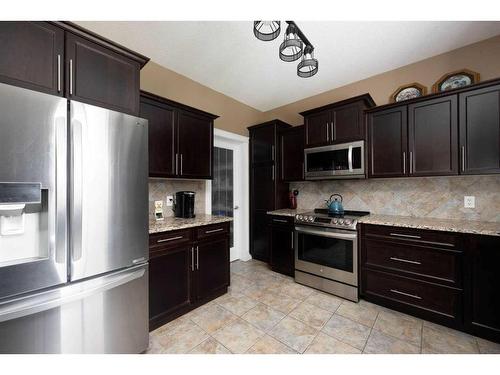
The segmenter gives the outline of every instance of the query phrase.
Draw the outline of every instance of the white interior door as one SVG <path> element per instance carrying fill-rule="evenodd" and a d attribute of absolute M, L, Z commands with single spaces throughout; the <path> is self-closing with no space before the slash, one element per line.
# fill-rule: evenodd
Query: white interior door
<path fill-rule="evenodd" d="M 248 155 L 248 138 L 231 133 L 215 129 L 214 136 L 214 179 L 207 182 L 207 197 L 206 201 L 207 213 L 215 215 L 222 215 L 234 217 L 231 226 L 231 241 L 230 260 L 250 260 L 248 245 L 248 231 L 244 229 L 248 227 Z"/>

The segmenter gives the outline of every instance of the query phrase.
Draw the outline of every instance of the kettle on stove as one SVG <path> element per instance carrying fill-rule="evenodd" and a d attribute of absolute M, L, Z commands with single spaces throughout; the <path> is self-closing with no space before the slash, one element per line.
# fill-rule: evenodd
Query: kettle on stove
<path fill-rule="evenodd" d="M 337 215 L 341 215 L 345 212 L 344 211 L 342 203 L 343 197 L 339 194 L 332 194 L 328 200 L 326 200 L 326 202 L 328 209 L 329 214 Z"/>

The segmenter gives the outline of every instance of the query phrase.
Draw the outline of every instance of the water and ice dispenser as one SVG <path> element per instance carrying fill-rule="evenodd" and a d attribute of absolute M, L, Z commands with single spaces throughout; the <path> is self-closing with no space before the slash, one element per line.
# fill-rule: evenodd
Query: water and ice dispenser
<path fill-rule="evenodd" d="M 0 266 L 25 261 L 30 261 L 42 258 L 46 258 L 48 254 L 48 236 L 47 217 L 48 197 L 47 190 L 42 189 L 41 183 L 0 183 Z"/>

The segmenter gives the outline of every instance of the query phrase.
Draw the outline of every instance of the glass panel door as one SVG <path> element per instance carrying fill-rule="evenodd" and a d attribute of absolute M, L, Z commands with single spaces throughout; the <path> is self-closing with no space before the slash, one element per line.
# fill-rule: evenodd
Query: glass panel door
<path fill-rule="evenodd" d="M 234 167 L 233 164 L 233 150 L 219 147 L 214 147 L 214 165 L 212 187 L 212 214 L 233 217 L 234 215 L 234 197 L 233 174 Z M 234 244 L 233 222 L 230 222 L 230 247 L 232 248 Z"/>

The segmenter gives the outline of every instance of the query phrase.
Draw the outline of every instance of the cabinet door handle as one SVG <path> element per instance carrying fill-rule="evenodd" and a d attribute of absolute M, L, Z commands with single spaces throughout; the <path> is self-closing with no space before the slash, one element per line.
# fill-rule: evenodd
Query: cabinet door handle
<path fill-rule="evenodd" d="M 303 161 L 302 163 L 302 178 L 304 181 L 305 177 L 305 166 Z"/>
<path fill-rule="evenodd" d="M 462 159 L 461 157 L 462 164 L 461 162 L 462 166 L 461 164 L 462 168 L 462 171 L 465 171 L 465 146 L 462 146 L 461 149 L 461 153 Z"/>
<path fill-rule="evenodd" d="M 406 172 L 406 153 L 407 152 L 403 151 L 403 173 L 405 176 Z"/>
<path fill-rule="evenodd" d="M 59 53 L 57 56 L 57 92 L 61 92 L 61 56 Z"/>
<path fill-rule="evenodd" d="M 416 299 L 420 300 L 423 298 L 417 295 L 412 294 L 403 292 L 395 289 L 390 289 L 390 292 L 402 295 Z"/>
<path fill-rule="evenodd" d="M 331 127 L 332 141 L 335 141 L 336 137 L 336 129 L 334 125 L 334 124 L 333 120 L 331 123 Z"/>
<path fill-rule="evenodd" d="M 178 153 L 176 153 L 175 156 L 175 175 L 178 175 Z"/>
<path fill-rule="evenodd" d="M 391 260 L 400 262 L 405 263 L 413 264 L 417 265 L 421 265 L 421 262 L 417 261 L 414 261 L 400 258 L 394 257 L 390 257 L 389 259 Z"/>
<path fill-rule="evenodd" d="M 390 236 L 400 237 L 407 238 L 420 239 L 421 237 L 422 236 L 415 235 L 411 235 L 395 233 L 390 233 Z"/>
<path fill-rule="evenodd" d="M 70 77 L 69 87 L 70 95 L 73 95 L 73 61 L 71 58 L 69 61 L 69 65 L 70 71 L 69 73 Z"/>
<path fill-rule="evenodd" d="M 194 247 L 192 247 L 191 250 L 191 270 L 194 271 Z"/>
<path fill-rule="evenodd" d="M 275 159 L 275 146 L 273 145 L 271 145 L 272 161 L 276 160 Z"/>
<path fill-rule="evenodd" d="M 182 176 L 183 172 L 183 155 L 181 152 L 180 157 L 180 173 Z"/>
<path fill-rule="evenodd" d="M 205 231 L 205 234 L 208 234 L 222 231 L 225 229 L 223 228 L 217 228 L 219 229 L 209 230 Z"/>
<path fill-rule="evenodd" d="M 169 242 L 170 241 L 181 239 L 184 237 L 182 236 L 179 236 L 175 237 L 169 238 L 157 240 L 157 243 Z"/>
<path fill-rule="evenodd" d="M 272 169 L 272 181 L 276 180 L 275 179 L 275 167 L 273 164 Z"/>
<path fill-rule="evenodd" d="M 288 221 L 283 219 L 273 219 L 274 222 L 287 223 L 288 223 Z"/>
<path fill-rule="evenodd" d="M 196 268 L 198 271 L 199 267 L 199 248 L 200 247 L 196 246 Z"/>
<path fill-rule="evenodd" d="M 326 126 L 326 133 L 327 141 L 329 141 L 329 132 L 330 134 L 329 128 L 329 124 L 327 121 Z"/>
<path fill-rule="evenodd" d="M 413 174 L 414 170 L 413 165 L 413 153 L 414 152 L 410 151 L 410 167 L 409 165 L 410 169 L 410 174 Z"/>
<path fill-rule="evenodd" d="M 291 248 L 294 249 L 294 233 L 292 230 L 291 235 Z"/>

